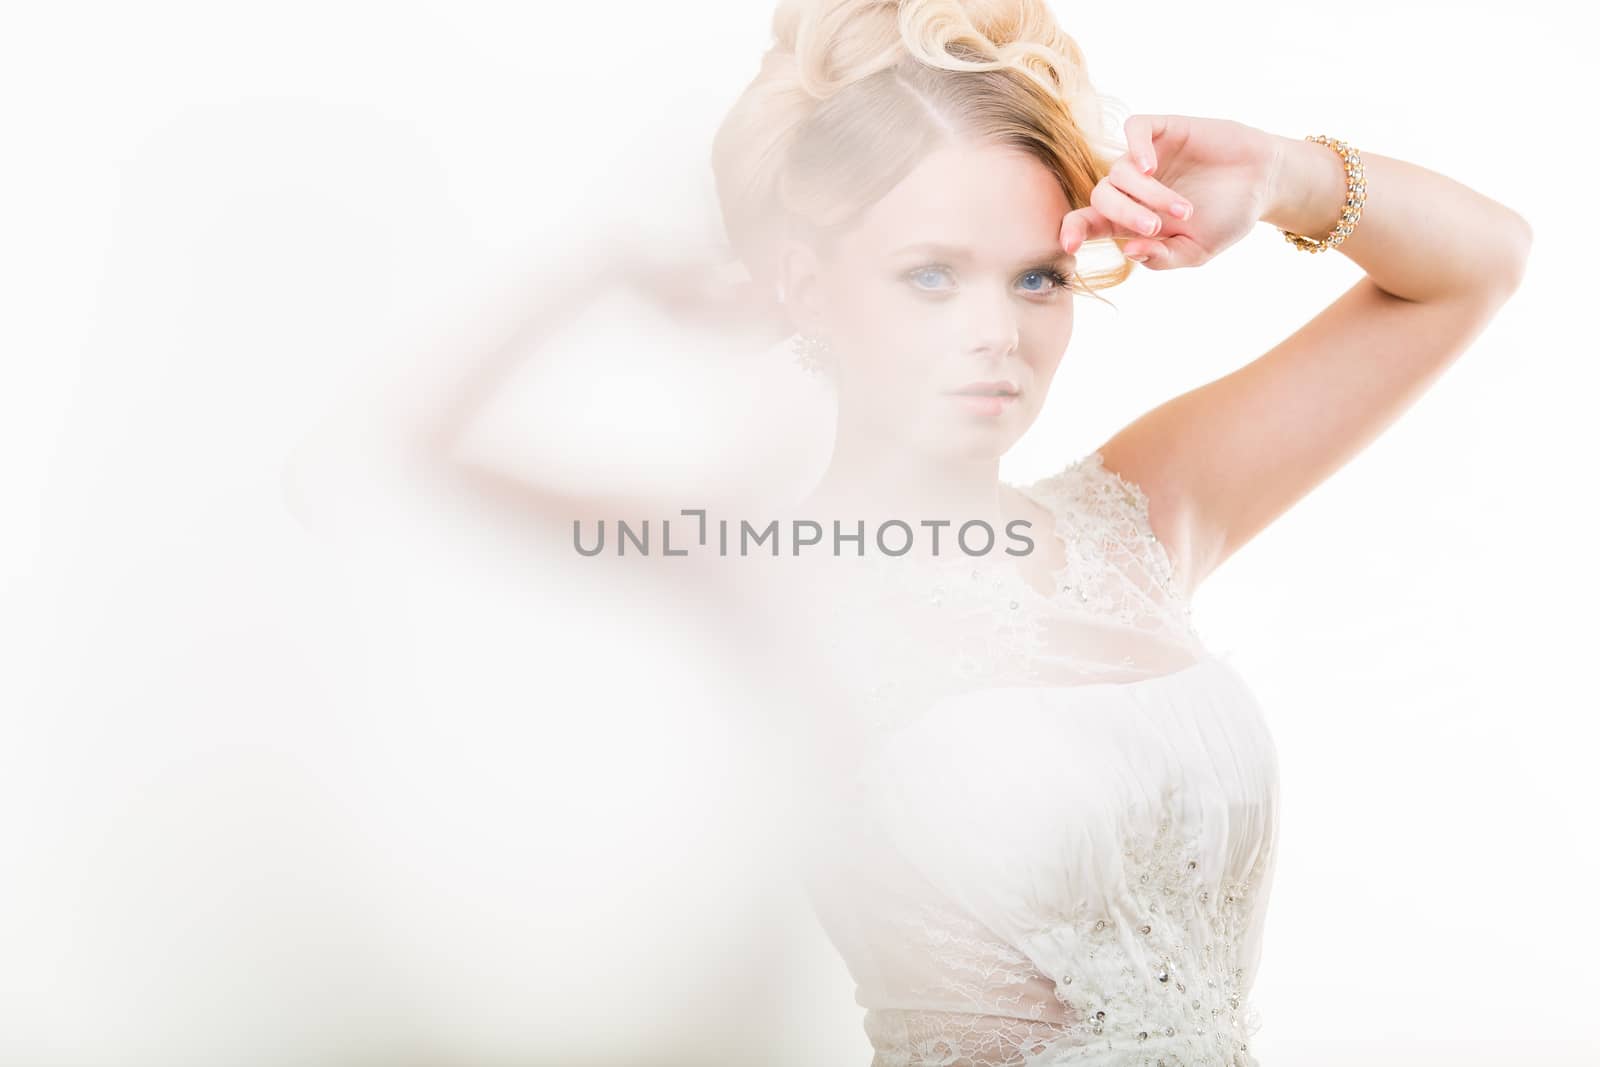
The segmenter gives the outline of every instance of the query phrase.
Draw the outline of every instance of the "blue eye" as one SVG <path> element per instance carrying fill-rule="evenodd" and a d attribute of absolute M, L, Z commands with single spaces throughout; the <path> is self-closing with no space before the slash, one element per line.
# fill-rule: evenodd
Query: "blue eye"
<path fill-rule="evenodd" d="M 1054 269 L 1034 269 L 1021 276 L 1024 281 L 1031 278 L 1041 279 L 1048 284 L 1037 288 L 1032 286 L 1024 285 L 1024 290 L 1031 293 L 1048 293 L 1058 289 L 1066 288 L 1069 284 L 1069 277 Z"/>
<path fill-rule="evenodd" d="M 1035 295 L 1049 295 L 1061 290 L 1070 288 L 1071 275 L 1050 267 L 1039 267 L 1025 272 L 1017 282 L 1024 292 Z M 917 291 L 931 294 L 949 292 L 955 288 L 953 273 L 949 268 L 941 265 L 925 265 L 906 272 L 903 276 Z"/>
<path fill-rule="evenodd" d="M 940 276 L 948 276 L 948 269 L 940 266 L 926 266 L 917 268 L 909 272 L 906 276 L 912 283 L 914 287 L 926 291 L 938 291 L 942 287 L 921 285 L 917 284 L 918 279 L 931 275 L 936 279 Z"/>

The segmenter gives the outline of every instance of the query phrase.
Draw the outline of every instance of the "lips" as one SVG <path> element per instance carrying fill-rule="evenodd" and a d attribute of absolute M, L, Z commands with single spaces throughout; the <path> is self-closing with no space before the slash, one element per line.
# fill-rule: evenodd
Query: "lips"
<path fill-rule="evenodd" d="M 992 381 L 988 382 L 974 382 L 955 390 L 950 391 L 952 395 L 973 396 L 1016 396 L 1019 391 L 1013 383 L 1006 381 Z"/>

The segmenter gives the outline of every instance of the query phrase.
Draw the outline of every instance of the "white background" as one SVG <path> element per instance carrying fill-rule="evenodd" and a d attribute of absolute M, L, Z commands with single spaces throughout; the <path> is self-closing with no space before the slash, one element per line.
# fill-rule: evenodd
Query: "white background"
<path fill-rule="evenodd" d="M 645 614 L 621 587 L 523 549 L 515 526 L 470 522 L 386 473 L 359 417 L 379 391 L 519 305 L 528 279 L 599 231 L 636 234 L 642 245 L 715 240 L 708 139 L 768 43 L 764 3 L 376 4 L 39 4 L 10 12 L 0 54 L 2 316 L 0 610 L 0 1063 L 22 1067 L 129 1064 L 867 1063 L 849 977 L 800 901 L 782 890 L 783 843 L 722 798 L 753 790 L 708 707 L 760 705 L 760 671 L 730 676 L 710 602 Z M 1288 136 L 1322 133 L 1453 176 L 1529 218 L 1536 244 L 1523 289 L 1438 385 L 1380 439 L 1211 576 L 1196 600 L 1197 626 L 1246 673 L 1272 718 L 1284 784 L 1283 848 L 1255 998 L 1267 1026 L 1252 1047 L 1270 1064 L 1600 1063 L 1593 1027 L 1596 933 L 1593 471 L 1597 455 L 1592 279 L 1595 162 L 1589 39 L 1557 4 L 1057 4 L 1099 87 L 1136 110 L 1228 117 Z M 1055 470 L 1155 403 L 1232 370 L 1285 337 L 1359 277 L 1346 258 L 1296 254 L 1267 226 L 1201 271 L 1137 272 L 1104 306 L 1082 300 L 1067 364 L 1045 415 L 1001 471 L 1019 479 Z M 498 441 L 525 456 L 594 455 L 594 426 L 575 395 L 564 424 L 500 414 Z M 551 351 L 548 372 L 618 377 L 651 337 L 642 315 L 633 332 Z M 666 376 L 614 443 L 644 464 L 639 446 L 701 409 Z M 683 443 L 715 451 L 714 431 Z"/>

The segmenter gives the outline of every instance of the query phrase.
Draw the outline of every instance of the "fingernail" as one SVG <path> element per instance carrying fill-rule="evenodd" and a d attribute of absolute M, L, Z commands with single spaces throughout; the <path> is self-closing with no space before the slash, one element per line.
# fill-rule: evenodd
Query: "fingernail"
<path fill-rule="evenodd" d="M 1184 202 L 1176 202 L 1171 207 L 1171 213 L 1179 219 L 1187 219 L 1192 212 L 1192 205 Z"/>
<path fill-rule="evenodd" d="M 1137 262 L 1145 262 L 1148 257 L 1142 254 L 1135 254 L 1128 257 L 1130 259 Z"/>
<path fill-rule="evenodd" d="M 1144 225 L 1144 232 L 1148 235 L 1153 235 L 1160 229 L 1160 222 L 1159 218 L 1153 218 Z"/>

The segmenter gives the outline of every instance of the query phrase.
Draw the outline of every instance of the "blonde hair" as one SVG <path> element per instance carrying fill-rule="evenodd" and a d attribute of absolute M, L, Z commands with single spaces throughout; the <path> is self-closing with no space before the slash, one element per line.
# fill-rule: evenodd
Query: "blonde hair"
<path fill-rule="evenodd" d="M 1106 125 L 1118 103 L 1093 89 L 1077 42 L 1063 32 L 1043 0 L 781 0 L 773 20 L 774 42 L 763 58 L 760 69 L 725 118 L 712 141 L 712 165 L 728 241 L 751 275 L 757 296 L 774 288 L 778 238 L 795 231 L 820 241 L 877 202 L 935 147 L 960 139 L 1011 146 L 1030 154 L 1053 173 L 1072 210 L 1089 204 L 1090 193 L 1122 150 L 1119 126 Z M 1078 275 L 1090 292 L 1118 284 L 1131 274 L 1132 262 L 1120 258 L 1113 269 Z"/>

